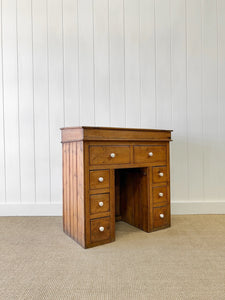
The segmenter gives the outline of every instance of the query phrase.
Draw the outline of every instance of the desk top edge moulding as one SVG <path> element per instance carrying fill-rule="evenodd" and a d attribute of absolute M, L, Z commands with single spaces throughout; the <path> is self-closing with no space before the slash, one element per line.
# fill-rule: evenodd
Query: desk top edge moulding
<path fill-rule="evenodd" d="M 84 126 L 61 128 L 63 171 L 63 231 L 84 248 L 88 248 L 115 241 L 115 221 L 123 221 L 146 232 L 150 232 L 170 227 L 170 163 L 169 144 L 172 130 L 106 127 L 90 127 Z"/>
<path fill-rule="evenodd" d="M 85 140 L 119 140 L 123 139 L 128 140 L 160 140 L 171 141 L 171 133 L 173 130 L 146 129 L 132 128 L 108 127 L 92 127 L 83 126 L 79 127 L 69 127 L 61 128 L 62 134 L 62 143 L 67 142 Z"/>

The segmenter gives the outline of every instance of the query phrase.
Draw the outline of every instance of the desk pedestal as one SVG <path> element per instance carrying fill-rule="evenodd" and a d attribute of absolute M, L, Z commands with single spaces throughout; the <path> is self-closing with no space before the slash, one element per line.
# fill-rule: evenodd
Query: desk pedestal
<path fill-rule="evenodd" d="M 65 233 L 79 243 L 82 247 L 87 248 L 115 241 L 115 220 L 122 220 L 147 232 L 163 229 L 170 226 L 170 178 L 169 145 L 171 134 L 171 130 L 154 130 L 90 127 L 62 128 L 63 160 L 63 228 Z"/>

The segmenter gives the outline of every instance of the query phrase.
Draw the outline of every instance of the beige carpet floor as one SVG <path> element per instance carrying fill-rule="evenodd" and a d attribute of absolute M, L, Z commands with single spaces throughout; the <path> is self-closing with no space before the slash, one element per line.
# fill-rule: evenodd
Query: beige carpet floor
<path fill-rule="evenodd" d="M 164 299 L 172 299 L 225 300 L 225 215 L 196 215 L 192 216 L 172 216 L 172 228 L 148 234 L 122 222 L 116 224 L 116 242 L 106 245 L 84 250 L 62 232 L 62 221 L 60 217 L 0 217 L 0 300 L 20 300 L 63 299 L 95 299 L 99 300 L 122 299 L 134 300 L 149 299 L 157 300 Z"/>

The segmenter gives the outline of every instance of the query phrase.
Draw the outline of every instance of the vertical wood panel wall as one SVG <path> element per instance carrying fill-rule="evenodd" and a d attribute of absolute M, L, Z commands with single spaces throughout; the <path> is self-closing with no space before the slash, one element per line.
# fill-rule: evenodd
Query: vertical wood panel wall
<path fill-rule="evenodd" d="M 62 213 L 62 153 L 59 128 L 65 126 L 93 125 L 169 129 L 174 129 L 171 147 L 172 213 L 225 213 L 225 18 L 225 0 L 220 0 L 0 0 L 0 189 L 0 215 L 56 215 Z"/>

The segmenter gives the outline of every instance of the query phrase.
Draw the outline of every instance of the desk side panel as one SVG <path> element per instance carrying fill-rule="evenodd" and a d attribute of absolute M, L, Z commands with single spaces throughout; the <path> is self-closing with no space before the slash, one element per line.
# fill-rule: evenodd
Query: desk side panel
<path fill-rule="evenodd" d="M 69 208 L 70 200 L 70 145 L 68 144 L 63 144 L 63 152 L 62 150 L 63 156 L 63 228 L 64 232 L 68 235 L 70 235 L 70 213 L 69 215 L 70 207 Z"/>
<path fill-rule="evenodd" d="M 64 232 L 77 242 L 84 247 L 85 245 L 85 237 L 84 214 L 84 181 L 83 160 L 84 162 L 83 153 L 83 142 L 73 142 L 69 143 L 63 143 L 63 228 Z"/>
<path fill-rule="evenodd" d="M 78 221 L 77 228 L 78 234 L 77 232 L 78 238 L 78 243 L 84 247 L 85 247 L 85 198 L 84 191 L 85 187 L 84 182 L 84 144 L 82 141 L 76 143 L 77 145 L 77 207 Z"/>

